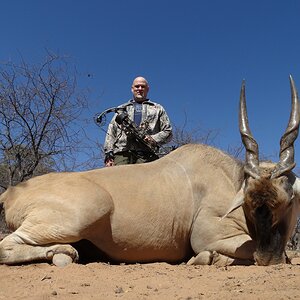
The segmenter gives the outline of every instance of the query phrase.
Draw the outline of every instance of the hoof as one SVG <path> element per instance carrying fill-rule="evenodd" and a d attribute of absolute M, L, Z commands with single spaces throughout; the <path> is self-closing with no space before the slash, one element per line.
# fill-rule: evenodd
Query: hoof
<path fill-rule="evenodd" d="M 187 265 L 193 265 L 195 261 L 195 257 L 192 257 L 187 263 Z"/>
<path fill-rule="evenodd" d="M 61 253 L 57 253 L 59 254 L 55 254 L 52 259 L 53 264 L 59 267 L 64 267 L 72 263 L 73 261 L 73 259 L 69 256 L 65 254 Z"/>

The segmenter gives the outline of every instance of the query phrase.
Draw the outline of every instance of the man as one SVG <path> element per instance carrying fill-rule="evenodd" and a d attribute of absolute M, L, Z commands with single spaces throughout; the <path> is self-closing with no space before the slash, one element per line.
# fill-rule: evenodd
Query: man
<path fill-rule="evenodd" d="M 149 162 L 158 158 L 156 154 L 150 149 L 158 149 L 158 147 L 170 141 L 172 137 L 172 129 L 169 118 L 165 110 L 161 105 L 151 101 L 147 97 L 149 89 L 149 85 L 146 79 L 142 77 L 138 77 L 133 80 L 131 90 L 134 98 L 118 107 L 122 107 L 130 120 L 133 121 L 137 128 L 145 131 L 144 140 L 138 141 L 126 133 L 119 120 L 120 116 L 116 113 L 109 124 L 104 146 L 105 156 L 105 165 L 109 166 Z"/>

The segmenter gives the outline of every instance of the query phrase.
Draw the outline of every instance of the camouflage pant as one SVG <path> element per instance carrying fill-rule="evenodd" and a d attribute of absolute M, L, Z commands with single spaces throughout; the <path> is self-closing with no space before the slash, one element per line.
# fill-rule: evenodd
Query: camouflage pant
<path fill-rule="evenodd" d="M 157 156 L 147 152 L 125 151 L 124 152 L 120 152 L 115 154 L 114 159 L 114 165 L 119 165 L 134 164 L 138 164 L 143 163 L 150 162 L 158 158 Z"/>

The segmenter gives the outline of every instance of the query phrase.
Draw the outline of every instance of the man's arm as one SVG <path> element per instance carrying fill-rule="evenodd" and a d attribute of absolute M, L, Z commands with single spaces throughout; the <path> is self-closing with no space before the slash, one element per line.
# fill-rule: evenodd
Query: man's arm
<path fill-rule="evenodd" d="M 105 139 L 104 147 L 105 157 L 104 162 L 106 166 L 113 166 L 114 164 L 114 147 L 116 140 L 116 131 L 115 116 L 114 116 L 110 123 L 109 123 Z"/>
<path fill-rule="evenodd" d="M 172 132 L 172 128 L 170 120 L 164 108 L 161 106 L 159 121 L 160 121 L 160 128 L 161 130 L 157 133 L 151 136 L 159 146 L 167 143 L 171 140 L 173 135 Z"/>

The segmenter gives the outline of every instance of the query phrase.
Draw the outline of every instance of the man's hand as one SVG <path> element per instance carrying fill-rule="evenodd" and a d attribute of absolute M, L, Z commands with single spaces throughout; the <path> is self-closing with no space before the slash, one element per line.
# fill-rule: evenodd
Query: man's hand
<path fill-rule="evenodd" d="M 114 166 L 114 160 L 113 159 L 109 159 L 105 162 L 105 166 L 108 167 Z"/>
<path fill-rule="evenodd" d="M 104 162 L 106 167 L 109 167 L 114 166 L 114 155 L 112 151 L 110 151 L 106 153 L 105 156 Z"/>
<path fill-rule="evenodd" d="M 150 135 L 146 135 L 144 138 L 144 140 L 148 143 L 154 148 L 158 145 L 157 144 L 156 142 Z"/>

